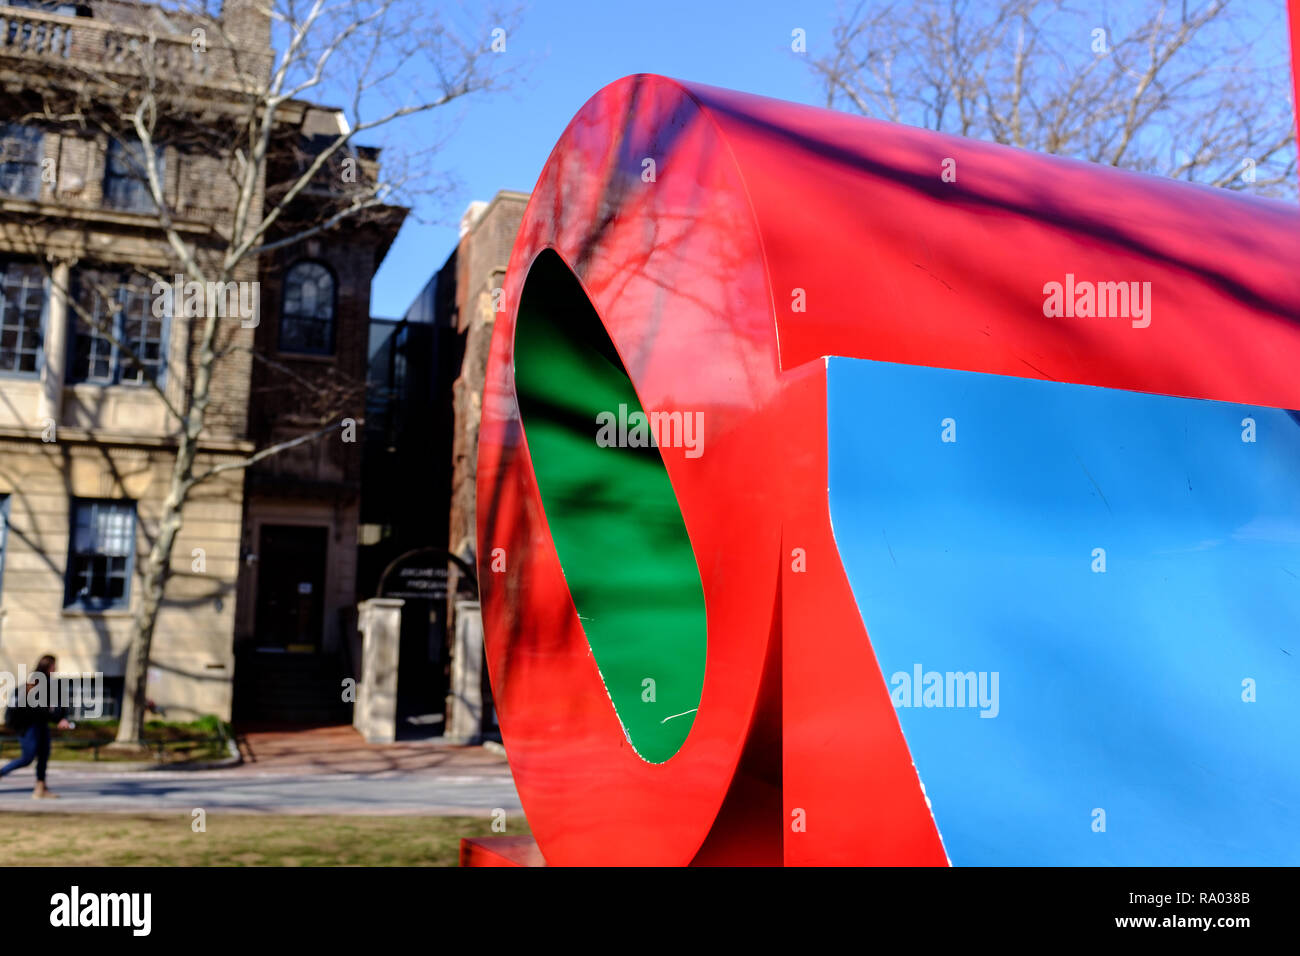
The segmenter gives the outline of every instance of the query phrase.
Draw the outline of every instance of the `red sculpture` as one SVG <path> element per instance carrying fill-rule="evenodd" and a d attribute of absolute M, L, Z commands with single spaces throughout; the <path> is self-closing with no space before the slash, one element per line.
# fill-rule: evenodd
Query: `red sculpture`
<path fill-rule="evenodd" d="M 549 864 L 947 864 L 945 851 L 839 557 L 827 505 L 826 355 L 1300 409 L 1300 211 L 1203 188 L 648 75 L 621 79 L 598 92 L 565 129 L 533 192 L 510 263 L 487 371 L 478 461 L 479 577 L 490 675 L 507 752 L 536 843 Z M 659 447 L 696 560 L 707 616 L 706 667 L 691 730 L 671 758 L 653 763 L 638 753 L 602 679 L 553 542 L 515 392 L 516 314 L 531 268 L 545 249 L 558 254 L 599 316 L 643 408 L 702 412 L 708 451 L 692 458 L 683 447 Z M 1062 322 L 1044 317 L 1044 280 L 1140 277 L 1155 289 L 1148 327 L 1135 332 L 1128 321 Z"/>

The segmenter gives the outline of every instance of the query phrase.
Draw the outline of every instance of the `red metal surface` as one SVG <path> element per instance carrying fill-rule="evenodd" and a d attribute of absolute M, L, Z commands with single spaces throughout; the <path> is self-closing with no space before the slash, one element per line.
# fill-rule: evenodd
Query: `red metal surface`
<path fill-rule="evenodd" d="M 460 867 L 524 867 L 545 866 L 545 861 L 532 837 L 497 836 L 499 837 L 462 838 L 460 846 L 459 863 Z"/>
<path fill-rule="evenodd" d="M 784 368 L 829 354 L 1293 408 L 1300 406 L 1300 385 L 1290 357 L 1299 344 L 1300 218 L 1289 205 L 1253 200 L 1228 192 L 719 90 L 700 91 L 743 173 L 766 246 Z M 1124 321 L 1048 321 L 1042 313 L 1044 282 L 1063 281 L 1068 272 L 1085 281 L 1150 281 L 1154 305 L 1150 328 L 1136 330 Z M 808 313 L 791 313 L 791 288 L 807 290 Z M 939 169 L 947 157 L 956 160 L 956 182 L 942 182 Z M 1208 375 L 1204 357 L 1212 355 L 1216 366 Z"/>
<path fill-rule="evenodd" d="M 1292 59 L 1292 66 L 1294 93 L 1292 103 L 1295 116 L 1298 137 L 1300 137 L 1300 0 L 1289 0 L 1288 6 L 1290 18 L 1290 44 Z"/>
<path fill-rule="evenodd" d="M 510 263 L 487 372 L 478 464 L 478 531 L 481 592 L 491 680 L 517 786 L 539 847 L 551 864 L 734 862 L 944 864 L 946 859 L 834 545 L 826 494 L 825 355 L 847 356 L 1291 407 L 1300 406 L 1294 356 L 1300 353 L 1300 212 L 1287 206 L 642 74 L 612 83 L 587 102 L 561 137 L 532 195 Z M 551 543 L 513 393 L 514 318 L 529 265 L 545 247 L 556 250 L 577 276 L 620 353 L 644 409 L 703 411 L 707 453 L 688 459 L 681 448 L 660 449 L 696 556 L 708 611 L 708 655 L 700 712 L 681 751 L 661 766 L 645 763 L 628 745 L 596 669 Z M 1086 280 L 1152 282 L 1152 322 L 1139 330 L 1123 320 L 1046 318 L 1042 286 L 1069 273 Z M 956 182 L 940 179 L 946 158 L 956 159 Z M 655 160 L 655 182 L 642 180 L 645 159 Z M 802 549 L 807 570 L 794 570 L 793 549 Z M 791 309 L 798 288 L 807 311 Z"/>

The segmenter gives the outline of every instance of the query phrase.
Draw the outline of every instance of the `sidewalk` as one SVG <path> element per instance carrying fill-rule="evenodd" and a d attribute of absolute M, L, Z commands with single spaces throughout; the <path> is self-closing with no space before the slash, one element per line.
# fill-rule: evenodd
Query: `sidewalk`
<path fill-rule="evenodd" d="M 520 807 L 506 759 L 484 748 L 449 745 L 437 740 L 402 741 L 391 745 L 369 745 L 349 726 L 256 730 L 239 735 L 244 764 L 219 770 L 86 771 L 76 769 L 76 763 L 51 762 L 46 780 L 61 799 L 38 801 L 29 798 L 35 777 L 30 766 L 0 780 L 0 811 L 190 812 L 193 808 L 252 813 L 338 813 L 440 815 L 490 815 L 495 808 L 517 811 Z"/>
<path fill-rule="evenodd" d="M 228 772 L 341 773 L 372 773 L 386 770 L 420 772 L 446 771 L 505 766 L 505 759 L 481 747 L 446 744 L 436 738 L 421 740 L 402 740 L 392 744 L 370 745 L 349 725 L 325 727 L 251 729 L 236 736 L 244 763 Z"/>

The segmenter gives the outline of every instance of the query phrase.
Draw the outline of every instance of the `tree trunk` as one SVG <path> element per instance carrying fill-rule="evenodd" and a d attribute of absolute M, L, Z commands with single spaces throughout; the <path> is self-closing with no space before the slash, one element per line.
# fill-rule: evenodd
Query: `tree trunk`
<path fill-rule="evenodd" d="M 145 565 L 140 606 L 134 618 L 131 641 L 125 673 L 122 709 L 115 744 L 126 747 L 143 745 L 143 738 L 148 670 L 153 636 L 171 569 L 172 552 L 182 523 L 182 511 L 194 483 L 194 463 L 208 405 L 212 368 L 215 357 L 212 349 L 218 321 L 214 312 L 207 317 L 196 369 L 193 396 L 189 411 L 181 423 L 181 434 L 170 483 L 157 534 Z M 227 277 L 223 274 L 220 278 L 223 283 Z"/>
<path fill-rule="evenodd" d="M 134 618 L 131 642 L 125 674 L 122 708 L 116 740 L 117 744 L 142 746 L 146 703 L 147 678 L 153 634 L 171 569 L 171 560 L 176 538 L 182 523 L 182 510 L 190 488 L 197 443 L 184 434 L 177 452 L 170 489 L 165 500 L 159 528 L 145 564 L 140 605 Z"/>

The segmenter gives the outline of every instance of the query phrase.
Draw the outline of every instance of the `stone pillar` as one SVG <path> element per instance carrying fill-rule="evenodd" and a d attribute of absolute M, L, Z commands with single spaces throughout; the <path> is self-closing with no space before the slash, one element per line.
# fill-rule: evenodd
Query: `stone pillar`
<path fill-rule="evenodd" d="M 354 710 L 354 726 L 369 743 L 391 743 L 395 741 L 397 722 L 397 696 L 402 607 L 405 602 L 399 599 L 375 598 L 358 604 L 359 617 L 358 626 L 362 633 L 362 658 L 360 670 L 361 678 Z"/>
<path fill-rule="evenodd" d="M 38 426 L 43 432 L 51 421 L 60 424 L 69 328 L 67 297 L 70 286 L 71 263 L 66 260 L 58 260 L 53 264 L 44 335 L 41 380 L 41 393 L 38 408 Z"/>
<path fill-rule="evenodd" d="M 455 606 L 455 626 L 450 695 L 448 700 L 445 736 L 449 741 L 462 744 L 481 743 L 483 718 L 482 675 L 484 647 L 482 622 L 479 602 L 472 600 L 457 600 Z"/>

